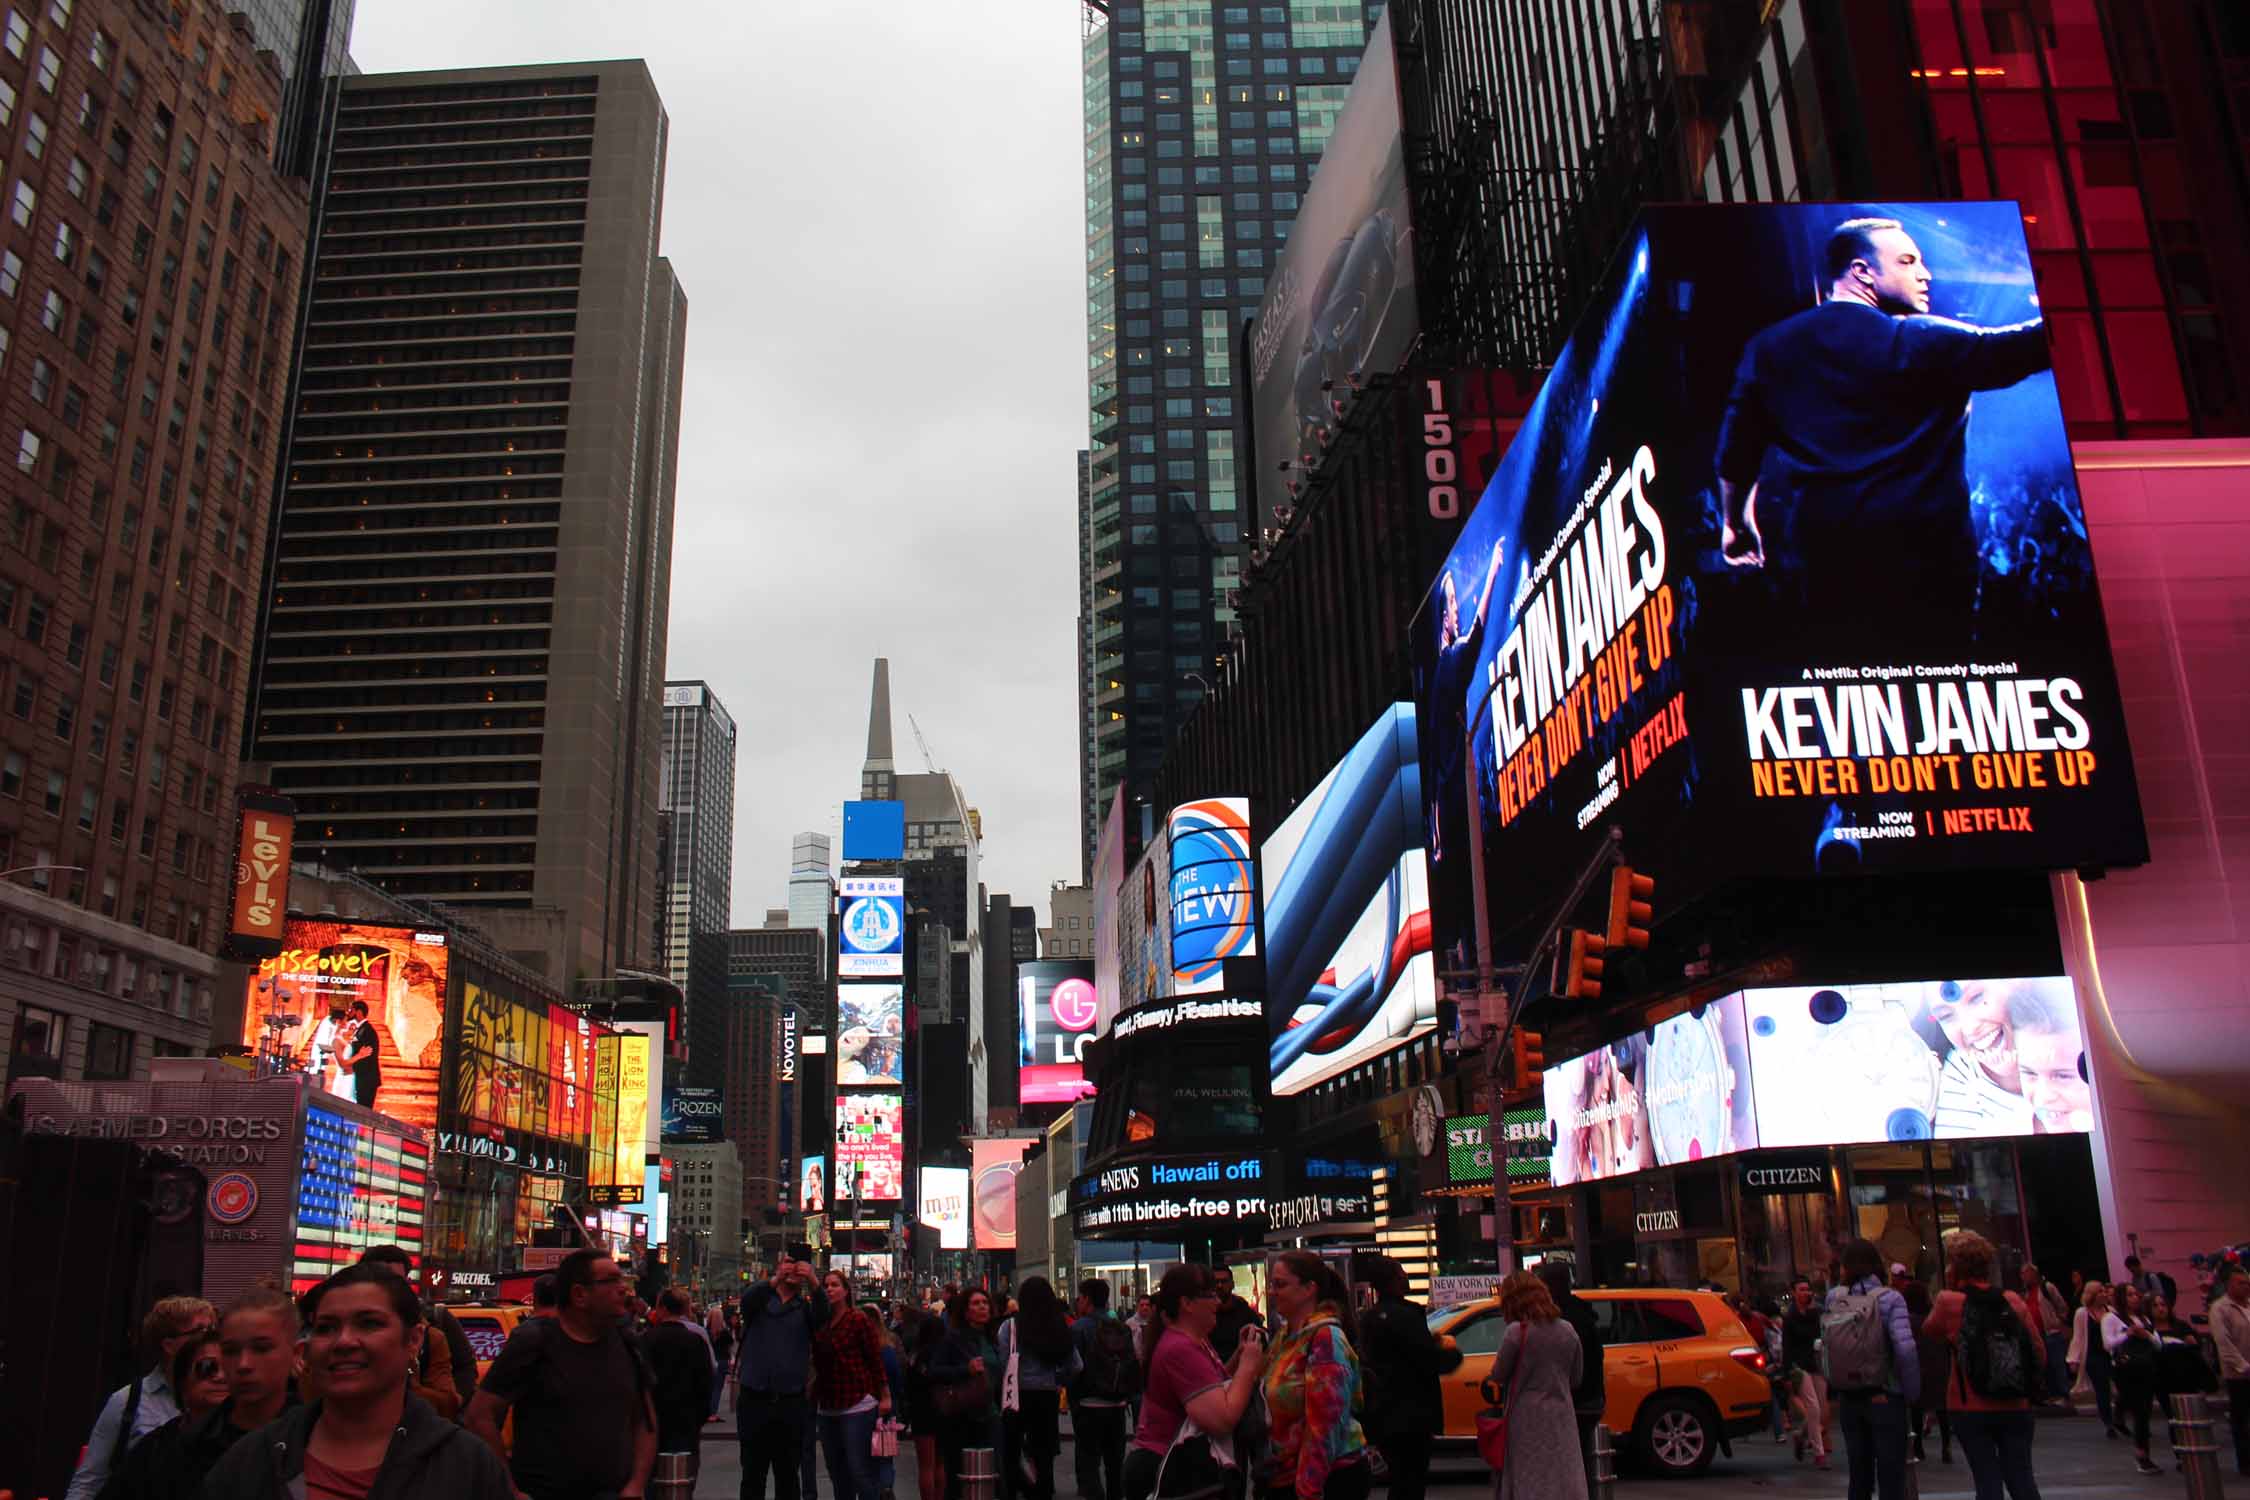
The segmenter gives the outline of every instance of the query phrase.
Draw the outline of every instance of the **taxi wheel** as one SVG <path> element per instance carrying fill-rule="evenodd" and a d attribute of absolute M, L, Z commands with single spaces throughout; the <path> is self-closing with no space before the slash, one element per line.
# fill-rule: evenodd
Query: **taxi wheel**
<path fill-rule="evenodd" d="M 1717 1428 L 1708 1404 L 1694 1397 L 1674 1394 L 1659 1397 L 1645 1405 L 1637 1427 L 1637 1446 L 1660 1472 L 1669 1477 L 1691 1477 L 1705 1473 L 1714 1459 L 1717 1443 Z"/>

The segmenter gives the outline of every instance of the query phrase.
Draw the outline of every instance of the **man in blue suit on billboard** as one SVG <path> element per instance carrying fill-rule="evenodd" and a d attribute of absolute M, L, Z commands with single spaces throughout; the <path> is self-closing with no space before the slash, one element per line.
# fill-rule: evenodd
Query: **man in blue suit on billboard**
<path fill-rule="evenodd" d="M 1910 633 L 1917 622 L 1958 640 L 1977 602 L 1978 561 L 1965 460 L 1971 395 L 2010 386 L 2051 364 L 2042 322 L 1985 329 L 1929 313 L 1932 274 L 1916 242 L 1896 219 L 1860 218 L 1837 224 L 1826 246 L 1823 270 L 1830 283 L 1827 299 L 1756 334 L 1742 356 L 1719 435 L 1717 459 L 1724 561 L 1736 567 L 1763 568 L 1771 552 L 1782 569 L 1800 571 L 1809 604 L 1848 611 L 1854 601 L 1875 596 L 1895 607 L 1890 623 Z"/>

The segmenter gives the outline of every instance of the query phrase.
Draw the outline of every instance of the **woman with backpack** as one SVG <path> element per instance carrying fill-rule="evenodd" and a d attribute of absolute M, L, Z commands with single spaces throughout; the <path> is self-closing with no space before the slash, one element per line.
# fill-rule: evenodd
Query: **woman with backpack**
<path fill-rule="evenodd" d="M 2040 1500 L 2032 1463 L 2033 1423 L 2032 1398 L 2039 1390 L 2044 1355 L 2032 1338 L 2030 1313 L 2016 1292 L 1994 1289 L 1996 1251 L 1984 1237 L 1965 1230 L 1946 1235 L 1943 1250 L 1951 1287 L 1937 1295 L 1924 1332 L 1950 1343 L 1952 1374 L 1944 1395 L 1954 1430 L 1971 1470 L 1978 1500 Z"/>
<path fill-rule="evenodd" d="M 1849 1500 L 1865 1500 L 1878 1491 L 1883 1500 L 1904 1500 L 1909 1439 L 1908 1412 L 1920 1395 L 1919 1359 L 1910 1312 L 1904 1294 L 1887 1284 L 1882 1254 L 1872 1240 L 1854 1238 L 1843 1247 L 1839 1261 L 1844 1284 L 1831 1290 L 1823 1314 L 1823 1371 L 1836 1406 L 1847 1453 Z"/>
<path fill-rule="evenodd" d="M 1265 1358 L 1262 1382 L 1270 1426 L 1271 1464 L 1259 1478 L 1270 1500 L 1365 1500 L 1373 1484 L 1365 1436 L 1353 1413 L 1361 1382 L 1349 1294 L 1335 1269 L 1311 1253 L 1299 1250 L 1282 1253 L 1267 1270 L 1268 1301 L 1285 1326 Z"/>
<path fill-rule="evenodd" d="M 2118 1424 L 2129 1424 L 2139 1471 L 2144 1474 L 2162 1473 L 2150 1458 L 2151 1409 L 2159 1391 L 2158 1358 L 2160 1347 L 2141 1287 L 2124 1281 L 2117 1288 L 2117 1303 L 2102 1319 L 2101 1340 L 2110 1362 L 2116 1391 Z"/>
<path fill-rule="evenodd" d="M 1063 1307 L 1049 1280 L 1033 1275 L 1022 1284 L 1018 1311 L 999 1330 L 997 1345 L 1002 1369 L 1014 1371 L 1014 1407 L 1004 1406 L 1003 1417 L 1024 1484 L 1018 1493 L 1026 1500 L 1053 1500 L 1055 1461 L 1060 1451 L 1059 1421 L 1061 1390 L 1081 1369 L 1081 1360 Z"/>

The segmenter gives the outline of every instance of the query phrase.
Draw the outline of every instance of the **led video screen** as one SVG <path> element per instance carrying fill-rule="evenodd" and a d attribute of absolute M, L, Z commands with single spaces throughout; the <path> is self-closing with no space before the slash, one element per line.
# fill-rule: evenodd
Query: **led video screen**
<path fill-rule="evenodd" d="M 1762 1144 L 1780 1146 L 2079 1133 L 2092 1128 L 2092 1102 L 2075 993 L 2066 977 L 1752 989 L 1743 993 Z"/>
<path fill-rule="evenodd" d="M 1740 995 L 1729 995 L 1707 1006 L 1681 1014 L 1577 1058 L 1546 1065 L 1541 1083 L 1554 1143 L 1549 1165 L 1557 1186 L 1615 1177 L 1657 1166 L 1672 1166 L 1756 1148 L 1760 1143 L 1752 1095 L 1753 1078 Z"/>
<path fill-rule="evenodd" d="M 1014 1250 L 1017 1237 L 1016 1180 L 1031 1143 L 1028 1139 L 998 1139 L 980 1138 L 973 1141 L 970 1211 L 974 1247 L 980 1250 Z"/>
<path fill-rule="evenodd" d="M 903 1079 L 904 1025 L 903 986 L 896 983 L 847 983 L 838 985 L 837 1084 L 849 1086 L 902 1083 Z"/>
<path fill-rule="evenodd" d="M 1496 959 L 1514 958 L 1557 871 L 1575 869 L 1619 825 L 1630 857 L 1674 903 L 1725 877 L 2140 864 L 2147 848 L 2095 574 L 2018 205 L 1981 201 L 1848 207 L 1789 204 L 1649 208 L 1553 369 L 1429 593 L 1411 632 L 1439 967 L 1473 963 L 1472 852 L 1480 857 Z"/>
<path fill-rule="evenodd" d="M 1085 1076 L 1083 1057 L 1097 1018 L 1094 966 L 1090 962 L 1046 960 L 1016 965 L 1019 1045 L 1018 1090 L 1021 1104 L 1069 1103 L 1094 1093 Z"/>
<path fill-rule="evenodd" d="M 919 1223 L 937 1232 L 939 1249 L 964 1250 L 969 1248 L 969 1208 L 970 1170 L 961 1168 L 924 1165 L 919 1172 Z"/>
<path fill-rule="evenodd" d="M 1401 704 L 1386 713 L 1293 811 L 1261 848 L 1271 1088 L 1276 1095 L 1295 1093 L 1344 1072 L 1435 1028 L 1437 1011 L 1435 975 L 1431 953 L 1427 875 L 1421 840 L 1419 768 L 1413 707 Z"/>
<path fill-rule="evenodd" d="M 847 877 L 840 882 L 838 975 L 846 978 L 903 976 L 905 919 L 904 882 L 899 877 Z"/>
<path fill-rule="evenodd" d="M 1248 803 L 1240 797 L 1211 797 L 1173 809 L 1168 819 L 1170 931 L 1172 994 L 1212 992 L 1224 986 L 1223 962 L 1230 957 L 1249 957 L 1257 952 Z"/>
<path fill-rule="evenodd" d="M 327 1092 L 433 1133 L 436 1129 L 448 991 L 448 956 L 445 933 L 335 920 L 290 919 L 285 925 L 281 953 L 259 961 L 248 986 L 241 1043 L 272 1066 L 306 1074 Z M 363 1020 L 352 1008 L 362 1002 L 368 1009 Z"/>
<path fill-rule="evenodd" d="M 903 1187 L 902 1097 L 895 1093 L 838 1094 L 835 1198 L 840 1201 L 880 1202 L 900 1200 Z"/>
<path fill-rule="evenodd" d="M 805 1157 L 800 1165 L 799 1174 L 797 1210 L 804 1214 L 819 1214 L 827 1212 L 827 1162 L 824 1154 Z"/>

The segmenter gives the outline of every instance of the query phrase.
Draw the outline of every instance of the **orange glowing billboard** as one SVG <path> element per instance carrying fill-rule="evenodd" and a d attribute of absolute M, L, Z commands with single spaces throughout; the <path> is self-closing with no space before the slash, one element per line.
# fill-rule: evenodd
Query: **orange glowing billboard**
<path fill-rule="evenodd" d="M 261 1073 L 305 1073 L 325 1091 L 435 1134 L 448 989 L 448 952 L 445 933 L 347 921 L 290 919 L 284 925 L 281 951 L 260 961 L 248 989 L 242 1041 L 258 1057 Z"/>
<path fill-rule="evenodd" d="M 231 956 L 244 961 L 269 957 L 285 948 L 286 913 L 294 826 L 294 802 L 265 789 L 245 788 L 240 797 L 238 844 L 228 936 Z"/>

